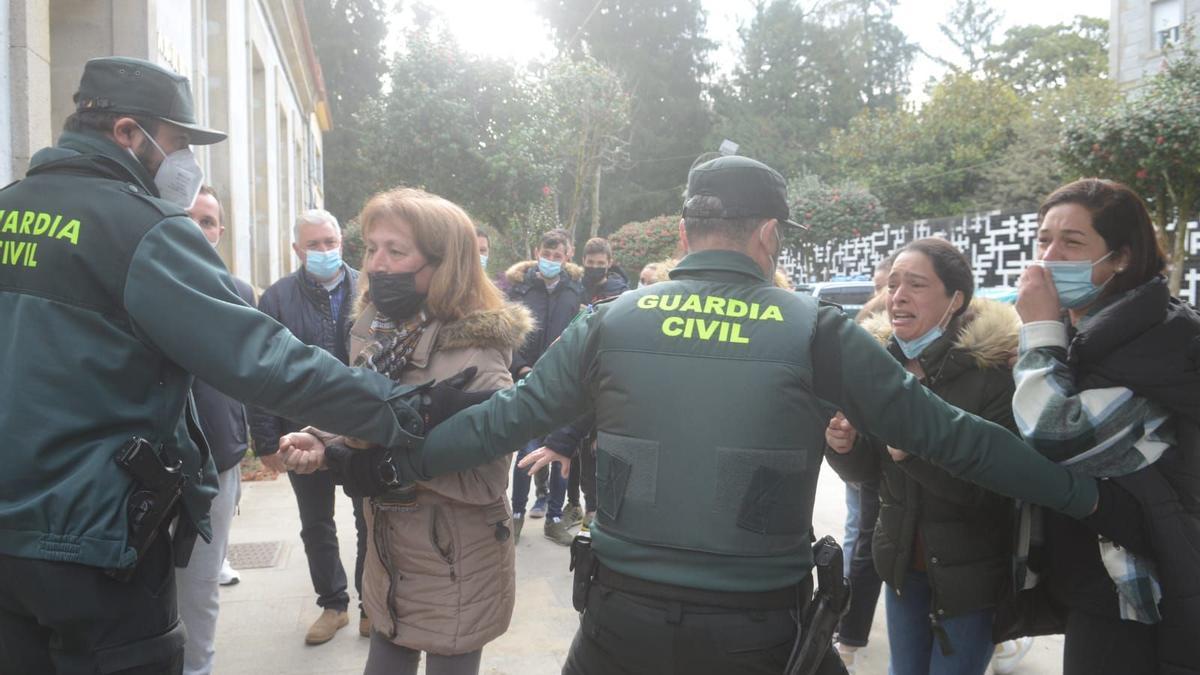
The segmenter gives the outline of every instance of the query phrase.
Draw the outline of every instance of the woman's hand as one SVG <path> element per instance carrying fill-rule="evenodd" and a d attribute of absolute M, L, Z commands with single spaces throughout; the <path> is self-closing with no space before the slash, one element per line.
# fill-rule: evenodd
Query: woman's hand
<path fill-rule="evenodd" d="M 282 456 L 286 468 L 300 474 L 312 473 L 324 467 L 325 446 L 322 441 L 312 434 L 305 432 L 294 432 L 281 437 L 278 454 Z"/>
<path fill-rule="evenodd" d="M 853 447 L 857 437 L 857 432 L 840 411 L 830 420 L 825 433 L 825 439 L 830 448 L 839 454 L 848 454 Z"/>
<path fill-rule="evenodd" d="M 887 450 L 893 461 L 898 462 L 904 461 L 910 457 L 909 453 L 895 448 L 889 445 L 887 446 Z"/>
<path fill-rule="evenodd" d="M 1019 281 L 1016 309 L 1023 323 L 1029 323 L 1039 321 L 1058 321 L 1061 316 L 1061 307 L 1051 273 L 1042 265 L 1029 265 L 1022 274 Z"/>

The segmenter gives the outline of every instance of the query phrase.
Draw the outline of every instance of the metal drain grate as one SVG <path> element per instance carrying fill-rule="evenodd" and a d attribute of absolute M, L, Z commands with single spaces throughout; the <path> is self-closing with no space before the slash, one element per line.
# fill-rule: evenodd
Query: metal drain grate
<path fill-rule="evenodd" d="M 283 547 L 282 541 L 230 544 L 228 548 L 228 557 L 230 565 L 235 569 L 239 570 L 274 567 L 278 563 Z"/>

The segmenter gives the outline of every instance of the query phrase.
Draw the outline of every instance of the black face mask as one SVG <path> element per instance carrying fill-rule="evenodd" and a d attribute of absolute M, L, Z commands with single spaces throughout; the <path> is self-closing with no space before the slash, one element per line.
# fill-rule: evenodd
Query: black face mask
<path fill-rule="evenodd" d="M 608 273 L 608 268 L 588 267 L 584 269 L 583 279 L 583 283 L 585 287 L 590 289 L 594 288 L 607 279 Z"/>
<path fill-rule="evenodd" d="M 368 293 L 371 302 L 377 310 L 393 321 L 403 321 L 413 316 L 420 310 L 426 299 L 426 294 L 418 292 L 415 287 L 415 277 L 423 268 L 414 272 L 392 273 L 370 273 Z"/>

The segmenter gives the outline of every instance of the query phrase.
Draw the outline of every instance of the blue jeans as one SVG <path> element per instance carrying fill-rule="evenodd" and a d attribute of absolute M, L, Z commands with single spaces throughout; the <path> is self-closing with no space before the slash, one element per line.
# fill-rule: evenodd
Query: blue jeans
<path fill-rule="evenodd" d="M 523 449 L 518 452 L 513 467 L 513 485 L 512 508 L 514 514 L 525 514 L 531 480 L 526 470 L 519 468 L 516 463 L 543 445 L 543 438 L 532 439 Z M 561 475 L 561 465 L 556 462 L 549 467 L 549 497 L 547 505 L 547 518 L 561 518 L 567 484 L 567 479 Z"/>
<path fill-rule="evenodd" d="M 847 484 L 847 507 L 855 516 L 853 539 L 844 548 L 844 559 L 851 591 L 851 598 L 848 610 L 838 624 L 838 642 L 848 646 L 863 647 L 867 645 L 881 588 L 881 580 L 874 567 L 872 540 L 880 509 L 878 482 L 873 481 L 856 485 Z M 847 538 L 851 537 L 851 518 L 847 516 Z"/>
<path fill-rule="evenodd" d="M 929 622 L 931 591 L 926 573 L 910 571 L 906 578 L 902 596 L 897 596 L 890 584 L 886 596 L 887 627 L 891 657 L 889 675 L 985 675 L 994 650 L 991 634 L 994 609 L 979 610 L 943 620 L 941 624 L 948 637 L 953 653 L 945 656 Z"/>
<path fill-rule="evenodd" d="M 861 494 L 857 484 L 846 482 L 845 487 L 845 497 L 847 513 L 845 523 L 842 544 L 844 554 L 843 563 L 845 577 L 849 578 L 851 573 L 850 567 L 854 549 L 860 530 L 860 500 Z"/>

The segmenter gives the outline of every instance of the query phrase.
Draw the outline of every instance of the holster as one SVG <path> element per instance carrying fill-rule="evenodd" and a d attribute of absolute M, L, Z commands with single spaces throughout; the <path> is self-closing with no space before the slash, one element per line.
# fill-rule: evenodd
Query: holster
<path fill-rule="evenodd" d="M 573 540 L 570 547 L 570 570 L 574 572 L 572 588 L 572 603 L 577 612 L 582 612 L 586 608 L 588 592 L 596 574 L 598 561 L 595 557 L 591 547 L 591 539 L 589 535 L 579 534 Z"/>
<path fill-rule="evenodd" d="M 126 503 L 129 531 L 129 545 L 136 550 L 136 559 L 133 565 L 125 568 L 114 568 L 106 570 L 106 574 L 119 581 L 126 582 L 133 576 L 134 572 L 162 528 L 176 515 L 185 480 L 179 462 L 171 466 L 166 465 L 152 445 L 144 439 L 135 437 L 122 446 L 114 457 L 114 461 L 134 478 L 134 488 Z M 191 546 L 187 546 L 186 553 L 190 557 Z"/>
<path fill-rule="evenodd" d="M 831 536 L 825 536 L 813 546 L 814 565 L 817 573 L 818 586 L 813 598 L 804 611 L 791 657 L 785 670 L 785 675 L 812 675 L 818 672 L 822 662 L 828 655 L 836 627 L 849 608 L 850 589 L 843 572 L 843 552 L 839 544 Z"/>

